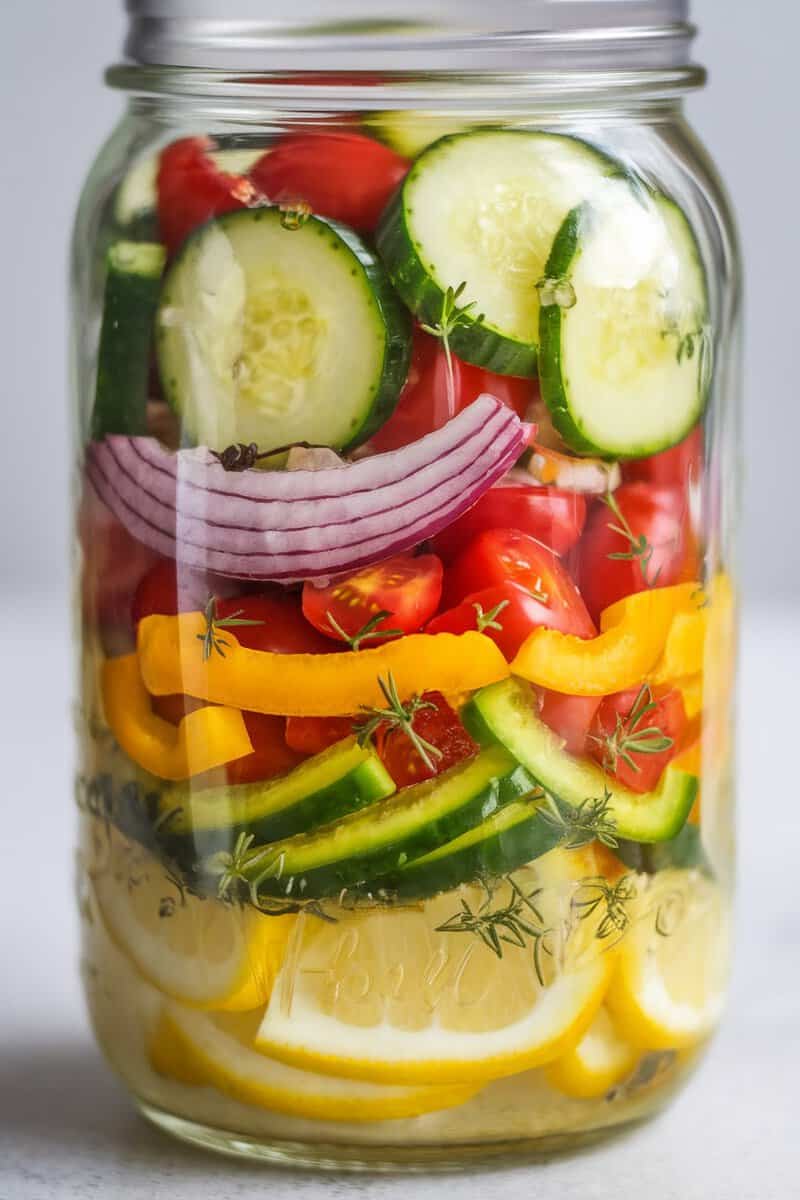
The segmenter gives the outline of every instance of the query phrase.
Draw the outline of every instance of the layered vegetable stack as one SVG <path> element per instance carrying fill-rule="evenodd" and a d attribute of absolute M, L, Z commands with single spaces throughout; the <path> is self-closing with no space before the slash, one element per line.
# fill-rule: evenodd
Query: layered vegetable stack
<path fill-rule="evenodd" d="M 586 1099 L 635 1077 L 642 1055 L 682 1051 L 703 1041 L 718 1017 L 724 974 L 723 903 L 701 835 L 700 781 L 723 775 L 733 600 L 727 576 L 706 570 L 703 415 L 713 378 L 710 308 L 700 252 L 688 221 L 674 201 L 599 149 L 561 133 L 476 128 L 425 137 L 425 121 L 372 118 L 364 130 L 310 129 L 283 135 L 256 152 L 187 137 L 121 185 L 107 271 L 81 525 L 87 663 L 97 682 L 88 688 L 81 803 L 106 832 L 105 854 L 88 865 L 102 926 L 138 975 L 163 998 L 149 1049 L 156 1070 L 185 1084 L 209 1085 L 241 1102 L 308 1118 L 378 1121 L 466 1103 L 486 1081 L 545 1065 L 550 1087 Z"/>

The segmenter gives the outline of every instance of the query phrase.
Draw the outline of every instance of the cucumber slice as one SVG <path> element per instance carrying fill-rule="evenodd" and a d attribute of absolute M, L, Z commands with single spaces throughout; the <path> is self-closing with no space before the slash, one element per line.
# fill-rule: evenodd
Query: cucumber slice
<path fill-rule="evenodd" d="M 556 800 L 575 809 L 589 799 L 601 798 L 608 794 L 609 802 L 608 816 L 614 823 L 616 836 L 632 841 L 650 843 L 663 842 L 676 837 L 685 824 L 696 798 L 698 783 L 696 777 L 668 765 L 657 789 L 650 793 L 638 794 L 620 785 L 594 763 L 572 757 L 563 750 L 563 742 L 538 718 L 534 694 L 529 686 L 517 680 L 507 680 L 479 691 L 461 715 L 471 733 L 482 741 L 490 737 L 503 745 Z"/>
<path fill-rule="evenodd" d="M 388 110 L 366 114 L 362 119 L 362 124 L 366 132 L 402 156 L 411 159 L 415 158 L 430 145 L 442 137 L 466 132 L 470 127 L 463 121 L 458 121 L 450 116 L 421 111 L 399 110 Z"/>
<path fill-rule="evenodd" d="M 154 332 L 154 323 L 166 255 L 165 248 L 157 244 L 122 241 L 111 245 L 107 257 L 107 273 L 99 348 L 95 400 L 91 424 L 91 437 L 98 440 L 108 434 L 138 435 L 146 432 L 145 415 L 150 358 Z"/>
<path fill-rule="evenodd" d="M 557 825 L 541 815 L 542 801 L 520 801 L 509 804 L 460 837 L 411 862 L 382 882 L 382 887 L 403 899 L 423 899 L 480 878 L 501 876 L 537 859 L 558 845 L 561 839 Z"/>
<path fill-rule="evenodd" d="M 542 302 L 539 330 L 541 391 L 559 433 L 574 450 L 618 458 L 638 458 L 662 451 L 682 440 L 699 420 L 707 401 L 711 373 L 711 341 L 706 280 L 696 240 L 684 214 L 671 200 L 621 180 L 609 183 L 604 192 L 568 215 L 554 243 L 540 291 Z"/>
<path fill-rule="evenodd" d="M 243 875 L 260 894 L 301 899 L 331 896 L 394 872 L 408 860 L 427 853 L 474 827 L 503 805 L 528 794 L 535 788 L 530 776 L 501 746 L 492 746 L 473 759 L 436 778 L 405 789 L 395 795 L 311 833 L 280 841 L 252 853 L 243 869 Z"/>
<path fill-rule="evenodd" d="M 182 785 L 162 790 L 159 801 L 159 810 L 167 837 L 189 842 L 196 853 L 205 854 L 232 846 L 240 833 L 252 834 L 257 843 L 268 842 L 314 829 L 392 794 L 397 788 L 375 753 L 363 748 L 352 737 L 309 759 L 281 778 L 230 787 L 217 787 L 198 790 Z"/>
<path fill-rule="evenodd" d="M 702 842 L 701 831 L 697 825 L 687 823 L 676 837 L 655 845 L 649 845 L 621 840 L 615 852 L 624 864 L 639 873 L 654 874 L 666 869 L 696 869 L 709 876 L 713 875 L 711 864 Z"/>
<path fill-rule="evenodd" d="M 217 449 L 237 442 L 254 443 L 265 449 L 305 440 L 347 450 L 367 438 L 391 415 L 409 369 L 410 324 L 373 253 L 352 231 L 314 216 L 294 228 L 278 208 L 264 207 L 229 213 L 209 223 L 188 239 L 167 275 L 158 318 L 159 365 L 167 398 L 181 416 L 187 437 Z"/>
<path fill-rule="evenodd" d="M 460 314 L 449 336 L 450 348 L 462 359 L 502 374 L 529 376 L 536 374 L 539 309 L 538 281 L 542 278 L 555 236 L 568 212 L 591 196 L 608 175 L 620 172 L 620 166 L 585 143 L 563 135 L 519 130 L 482 130 L 440 139 L 419 157 L 385 214 L 378 232 L 378 247 L 394 284 L 409 308 L 426 324 L 435 327 L 441 323 L 449 295 L 465 285 L 458 299 Z"/>

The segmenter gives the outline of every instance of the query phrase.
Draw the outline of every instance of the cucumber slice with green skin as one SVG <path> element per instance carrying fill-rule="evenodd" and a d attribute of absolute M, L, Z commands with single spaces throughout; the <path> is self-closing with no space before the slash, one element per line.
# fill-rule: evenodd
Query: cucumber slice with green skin
<path fill-rule="evenodd" d="M 314 829 L 393 794 L 397 788 L 375 752 L 361 747 L 353 737 L 339 743 L 320 754 L 307 760 L 281 778 L 247 784 L 198 790 L 182 785 L 163 790 L 160 795 L 159 810 L 167 837 L 188 842 L 195 852 L 203 855 L 234 845 L 239 834 L 252 834 L 256 843 L 270 842 Z"/>
<path fill-rule="evenodd" d="M 605 191 L 569 214 L 557 236 L 546 267 L 539 326 L 541 391 L 558 432 L 575 451 L 622 459 L 649 456 L 680 442 L 699 421 L 707 401 L 711 372 L 711 346 L 706 279 L 695 237 L 684 214 L 671 200 L 621 180 L 609 182 Z"/>
<path fill-rule="evenodd" d="M 403 899 L 424 899 L 481 878 L 502 876 L 537 859 L 558 845 L 562 839 L 557 824 L 542 815 L 542 801 L 519 801 L 506 806 L 473 829 L 429 853 L 412 861 L 376 886 Z"/>
<path fill-rule="evenodd" d="M 91 424 L 91 437 L 98 440 L 108 434 L 138 435 L 146 432 L 145 419 L 151 351 L 154 335 L 154 325 L 166 255 L 164 247 L 157 244 L 122 241 L 113 244 L 108 251 L 103 313 L 99 346 L 95 400 Z"/>
<path fill-rule="evenodd" d="M 267 449 L 305 440 L 345 450 L 368 438 L 392 413 L 409 370 L 410 321 L 393 292 L 380 263 L 356 233 L 313 215 L 295 227 L 276 206 L 227 213 L 201 228 L 187 240 L 166 277 L 158 319 L 158 355 L 163 386 L 170 404 L 181 416 L 187 438 L 218 449 L 240 441 Z"/>
<path fill-rule="evenodd" d="M 424 152 L 417 160 L 383 217 L 377 236 L 378 249 L 403 300 L 421 321 L 435 328 L 441 323 L 449 291 L 466 285 L 458 300 L 460 314 L 449 334 L 450 348 L 462 359 L 503 375 L 532 376 L 536 374 L 539 310 L 538 281 L 543 277 L 554 239 L 568 212 L 591 196 L 609 175 L 621 172 L 621 167 L 584 142 L 559 134 L 517 130 L 480 130 L 441 139 Z"/>
<path fill-rule="evenodd" d="M 615 853 L 625 865 L 640 873 L 655 874 L 662 870 L 671 868 L 688 869 L 697 869 L 709 876 L 713 875 L 711 865 L 702 842 L 701 832 L 698 826 L 687 823 L 678 835 L 666 842 L 650 845 L 621 840 L 616 848 Z"/>
<path fill-rule="evenodd" d="M 427 853 L 481 823 L 503 805 L 530 793 L 535 787 L 529 774 L 500 746 L 494 746 L 440 776 L 405 789 L 395 795 L 311 833 L 287 839 L 252 852 L 241 873 L 259 895 L 306 899 L 337 895 L 346 889 L 359 888 L 398 870 L 405 862 Z"/>
<path fill-rule="evenodd" d="M 572 757 L 563 750 L 563 743 L 537 715 L 535 696 L 529 685 L 514 679 L 481 689 L 461 714 L 465 725 L 480 742 L 491 740 L 501 743 L 560 804 L 576 809 L 587 800 L 608 796 L 608 816 L 618 837 L 641 843 L 665 842 L 677 836 L 684 826 L 696 798 L 698 783 L 697 778 L 669 764 L 658 787 L 650 793 L 638 794 L 622 786 L 591 761 Z"/>

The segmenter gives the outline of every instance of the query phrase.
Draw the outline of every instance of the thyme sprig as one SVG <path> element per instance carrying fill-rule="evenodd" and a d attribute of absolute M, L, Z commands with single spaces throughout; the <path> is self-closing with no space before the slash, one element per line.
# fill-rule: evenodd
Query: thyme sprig
<path fill-rule="evenodd" d="M 554 932 L 546 924 L 535 901 L 543 889 L 537 888 L 529 892 L 524 891 L 510 874 L 502 880 L 512 891 L 507 903 L 493 907 L 498 885 L 483 881 L 486 897 L 475 911 L 462 896 L 460 910 L 437 928 L 437 932 L 472 934 L 481 940 L 498 958 L 502 960 L 504 944 L 524 949 L 530 945 L 537 977 L 541 985 L 545 986 L 543 955 L 552 956 L 553 951 L 549 940 Z"/>
<path fill-rule="evenodd" d="M 480 324 L 484 319 L 484 314 L 475 315 L 476 300 L 463 305 L 458 304 L 467 287 L 467 281 L 462 281 L 456 288 L 448 287 L 443 295 L 440 316 L 438 322 L 429 324 L 420 324 L 423 330 L 441 341 L 445 354 L 448 378 L 449 414 L 452 418 L 455 412 L 455 385 L 451 341 L 452 334 L 459 328 L 474 323 Z"/>
<path fill-rule="evenodd" d="M 229 616 L 220 618 L 217 613 L 217 598 L 212 595 L 208 599 L 204 612 L 206 627 L 204 633 L 195 635 L 203 644 L 203 662 L 208 661 L 215 651 L 222 657 L 226 657 L 224 648 L 230 646 L 230 642 L 219 634 L 219 629 L 263 625 L 264 621 L 242 618 L 243 609 L 237 610 Z"/>
<path fill-rule="evenodd" d="M 476 623 L 477 631 L 481 633 L 488 629 L 499 631 L 503 631 L 503 624 L 497 619 L 502 611 L 511 603 L 507 600 L 502 600 L 487 612 L 484 612 L 482 605 L 478 602 L 474 602 L 472 606 L 475 610 L 476 614 Z"/>
<path fill-rule="evenodd" d="M 603 797 L 587 798 L 575 807 L 564 802 L 557 802 L 548 796 L 548 802 L 539 809 L 542 818 L 559 831 L 564 849 L 579 849 L 596 840 L 611 849 L 617 849 L 616 822 L 611 812 L 612 793 L 606 788 Z"/>
<path fill-rule="evenodd" d="M 622 537 L 629 545 L 629 550 L 612 552 L 607 555 L 609 560 L 630 561 L 638 563 L 645 586 L 649 588 L 656 586 L 661 572 L 660 566 L 650 578 L 650 568 L 655 549 L 644 534 L 638 535 L 634 534 L 629 522 L 622 512 L 613 493 L 609 493 L 601 498 L 614 515 L 617 524 L 609 523 L 608 528 Z"/>
<path fill-rule="evenodd" d="M 257 443 L 234 443 L 220 451 L 211 450 L 211 454 L 227 472 L 243 472 L 252 468 L 260 461 L 287 453 L 295 448 L 308 449 L 330 449 L 330 447 L 320 444 L 300 440 L 260 452 Z"/>
<path fill-rule="evenodd" d="M 341 640 L 349 645 L 350 649 L 356 652 L 360 649 L 363 642 L 378 639 L 389 639 L 402 636 L 403 631 L 399 629 L 378 629 L 379 625 L 386 619 L 391 618 L 394 614 L 388 610 L 381 610 L 373 615 L 354 635 L 349 635 L 336 620 L 331 612 L 327 609 L 326 616 L 328 624 L 332 630 Z"/>
<path fill-rule="evenodd" d="M 354 726 L 359 745 L 363 747 L 369 744 L 379 730 L 402 733 L 410 742 L 428 769 L 435 772 L 435 760 L 443 758 L 443 752 L 416 732 L 413 724 L 415 716 L 426 709 L 435 709 L 436 705 L 418 695 L 412 696 L 404 705 L 401 701 L 393 675 L 390 671 L 387 678 L 378 677 L 378 684 L 386 702 L 386 708 L 360 706 L 365 719 Z"/>
<path fill-rule="evenodd" d="M 603 747 L 603 766 L 610 771 L 616 773 L 620 760 L 637 773 L 641 772 L 641 765 L 633 759 L 634 754 L 644 755 L 661 753 L 671 749 L 675 740 L 665 734 L 661 728 L 654 724 L 644 725 L 645 718 L 657 708 L 650 685 L 643 684 L 627 717 L 617 714 L 615 727 L 612 733 L 604 735 L 590 735 L 590 740 Z"/>
<path fill-rule="evenodd" d="M 625 875 L 614 884 L 602 876 L 582 880 L 572 900 L 572 909 L 578 921 L 584 921 L 596 913 L 599 908 L 604 908 L 604 914 L 595 932 L 595 936 L 600 940 L 605 940 L 614 935 L 622 936 L 627 929 L 630 922 L 628 906 L 637 896 L 636 887 L 633 875 Z"/>

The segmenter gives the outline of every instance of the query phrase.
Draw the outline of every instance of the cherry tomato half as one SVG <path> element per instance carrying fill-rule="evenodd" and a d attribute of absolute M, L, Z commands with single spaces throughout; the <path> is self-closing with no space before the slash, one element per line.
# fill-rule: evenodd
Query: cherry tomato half
<path fill-rule="evenodd" d="M 697 483 L 701 477 L 704 449 L 704 440 L 702 426 L 697 426 L 684 440 L 672 448 L 647 458 L 629 461 L 622 464 L 622 475 L 626 482 L 641 481 L 659 485 L 686 485 L 691 482 Z"/>
<path fill-rule="evenodd" d="M 508 661 L 512 660 L 533 629 L 538 627 L 559 628 L 566 632 L 573 632 L 567 610 L 558 613 L 524 588 L 513 582 L 508 582 L 468 595 L 459 605 L 435 617 L 426 628 L 426 633 L 433 634 L 445 632 L 460 634 L 470 631 L 482 632 L 496 643 Z M 582 618 L 578 623 L 581 629 L 585 628 Z"/>
<path fill-rule="evenodd" d="M 227 764 L 226 771 L 228 783 L 234 785 L 269 779 L 288 772 L 300 762 L 304 756 L 288 746 L 285 740 L 285 725 L 283 717 L 247 712 L 243 716 L 253 747 L 252 753 Z"/>
<path fill-rule="evenodd" d="M 417 328 L 414 332 L 412 358 L 408 378 L 394 413 L 369 442 L 369 450 L 374 453 L 389 451 L 409 445 L 442 426 L 480 395 L 488 392 L 523 417 L 534 392 L 534 381 L 497 375 L 452 356 L 452 384 L 444 348 L 439 340 Z"/>
<path fill-rule="evenodd" d="M 250 179 L 271 203 L 306 203 L 316 213 L 342 222 L 361 232 L 372 232 L 393 193 L 408 171 L 410 163 L 381 143 L 357 133 L 324 131 L 293 133 L 282 138 L 251 168 Z"/>
<path fill-rule="evenodd" d="M 681 694 L 675 689 L 658 698 L 654 697 L 648 688 L 644 687 L 604 698 L 599 706 L 588 741 L 590 755 L 623 785 L 639 793 L 649 792 L 655 788 L 667 764 L 680 753 L 688 723 Z"/>
<path fill-rule="evenodd" d="M 292 749 L 306 755 L 315 755 L 353 734 L 353 727 L 359 718 L 344 716 L 342 717 L 287 717 L 285 725 L 285 739 L 288 746 Z"/>
<path fill-rule="evenodd" d="M 400 555 L 358 572 L 325 588 L 317 588 L 310 581 L 304 584 L 302 603 L 304 615 L 317 630 L 339 641 L 355 637 L 382 611 L 390 614 L 375 625 L 358 648 L 373 647 L 388 639 L 376 637 L 376 633 L 394 631 L 399 635 L 416 632 L 428 621 L 438 607 L 442 586 L 442 564 L 435 555 Z M 345 638 L 337 631 L 336 625 L 344 632 Z"/>
<path fill-rule="evenodd" d="M 567 695 L 544 689 L 540 689 L 540 716 L 543 722 L 564 741 L 564 747 L 569 754 L 580 756 L 586 753 L 587 739 L 601 702 L 601 698 Z"/>
<path fill-rule="evenodd" d="M 428 766 L 407 734 L 399 729 L 379 729 L 375 736 L 376 751 L 399 789 L 436 776 L 477 753 L 478 746 L 467 732 L 457 715 L 440 692 L 431 692 L 422 694 L 423 705 L 413 717 L 412 727 L 416 735 L 435 749 L 427 752 L 432 765 Z"/>
<path fill-rule="evenodd" d="M 496 485 L 488 490 L 469 511 L 433 539 L 433 547 L 446 563 L 451 561 L 475 535 L 489 529 L 512 529 L 531 536 L 559 555 L 566 554 L 578 541 L 586 520 L 586 501 L 582 495 L 549 487 L 513 483 Z"/>
<path fill-rule="evenodd" d="M 578 590 L 562 563 L 555 554 L 529 535 L 510 529 L 493 529 L 482 532 L 469 543 L 446 572 L 443 593 L 445 605 L 454 607 L 478 592 L 512 583 L 524 589 L 540 603 L 540 618 L 537 623 L 585 638 L 594 637 L 596 630 Z"/>
<path fill-rule="evenodd" d="M 624 597 L 657 586 L 670 586 L 683 578 L 691 545 L 687 495 L 682 488 L 657 486 L 641 482 L 625 484 L 606 499 L 597 501 L 590 513 L 583 536 L 575 552 L 578 584 L 590 613 L 596 621 L 604 609 Z"/>
<path fill-rule="evenodd" d="M 235 597 L 217 601 L 217 623 L 221 637 L 226 637 L 225 620 L 248 620 L 256 623 L 243 626 L 236 624 L 227 627 L 241 645 L 249 649 L 267 651 L 278 654 L 310 654 L 331 652 L 331 644 L 308 624 L 303 616 L 298 595 L 277 592 Z"/>
<path fill-rule="evenodd" d="M 221 171 L 209 156 L 216 144 L 208 137 L 189 137 L 172 143 L 161 153 L 157 178 L 157 208 L 161 236 L 170 253 L 174 253 L 192 230 L 214 217 L 253 204 L 259 198 L 256 186 L 246 177 Z"/>

